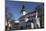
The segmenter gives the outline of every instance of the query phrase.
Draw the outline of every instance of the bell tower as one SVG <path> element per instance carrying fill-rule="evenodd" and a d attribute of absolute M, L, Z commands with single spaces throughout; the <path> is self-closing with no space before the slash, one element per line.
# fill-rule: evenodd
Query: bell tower
<path fill-rule="evenodd" d="M 27 13 L 25 9 L 25 6 L 24 5 L 22 6 L 21 15 L 26 15 Z"/>

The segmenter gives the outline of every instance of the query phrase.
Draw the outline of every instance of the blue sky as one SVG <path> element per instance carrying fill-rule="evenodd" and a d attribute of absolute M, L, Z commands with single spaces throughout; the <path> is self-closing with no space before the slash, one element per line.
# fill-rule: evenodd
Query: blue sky
<path fill-rule="evenodd" d="M 34 11 L 36 6 L 41 5 L 43 5 L 41 3 L 37 3 L 29 2 L 22 2 L 12 1 L 8 1 L 6 4 L 7 12 L 11 13 L 13 15 L 12 18 L 12 19 L 16 20 L 21 16 L 20 12 L 22 8 L 22 4 L 23 5 L 25 6 L 25 10 L 29 12 Z"/>

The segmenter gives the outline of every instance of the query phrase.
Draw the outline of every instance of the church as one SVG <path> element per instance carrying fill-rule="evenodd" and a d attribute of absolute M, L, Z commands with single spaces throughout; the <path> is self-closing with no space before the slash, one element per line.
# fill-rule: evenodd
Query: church
<path fill-rule="evenodd" d="M 20 13 L 21 15 L 20 19 L 19 17 L 20 25 L 21 29 L 35 29 L 40 28 L 40 21 L 38 17 L 38 12 L 36 10 L 31 12 L 27 12 L 25 9 L 24 4 Z"/>

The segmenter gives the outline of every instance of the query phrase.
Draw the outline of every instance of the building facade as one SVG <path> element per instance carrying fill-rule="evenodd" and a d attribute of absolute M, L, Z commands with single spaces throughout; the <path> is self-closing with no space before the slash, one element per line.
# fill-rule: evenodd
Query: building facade
<path fill-rule="evenodd" d="M 41 28 L 43 26 L 44 27 L 44 25 L 43 24 L 45 23 L 43 22 L 44 20 L 43 19 L 45 19 L 43 18 L 44 16 L 43 16 L 44 15 L 44 10 L 43 10 L 44 8 L 41 8 L 41 6 L 38 11 L 38 6 L 37 9 L 34 10 L 34 11 L 31 12 L 28 12 L 26 10 L 23 10 L 24 9 L 24 6 L 23 6 L 22 10 L 21 10 L 22 16 L 19 18 L 20 24 L 23 28 L 24 29 L 25 26 L 25 29 L 36 29 L 36 28 Z M 24 14 L 24 11 L 25 11 L 25 14 Z M 40 14 L 39 16 L 38 14 Z M 39 13 L 40 10 L 40 13 Z M 42 17 L 41 17 L 42 16 Z M 41 19 L 42 18 L 42 19 Z"/>

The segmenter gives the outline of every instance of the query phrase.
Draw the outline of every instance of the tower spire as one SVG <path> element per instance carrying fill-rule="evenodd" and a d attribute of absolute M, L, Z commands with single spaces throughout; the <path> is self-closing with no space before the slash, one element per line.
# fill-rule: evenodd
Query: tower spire
<path fill-rule="evenodd" d="M 27 11 L 26 13 L 25 6 L 23 4 L 22 7 L 21 13 L 22 15 L 26 15 Z"/>
<path fill-rule="evenodd" d="M 22 9 L 24 9 L 25 8 L 23 4 Z"/>
<path fill-rule="evenodd" d="M 23 9 L 25 9 L 24 5 L 22 5 L 22 9 L 21 12 L 26 11 Z"/>

